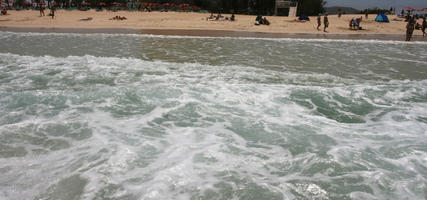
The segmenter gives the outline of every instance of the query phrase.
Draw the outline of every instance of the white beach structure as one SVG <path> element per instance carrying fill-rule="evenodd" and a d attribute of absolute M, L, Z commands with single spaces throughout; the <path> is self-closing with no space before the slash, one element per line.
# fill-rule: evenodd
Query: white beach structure
<path fill-rule="evenodd" d="M 286 15 L 286 14 L 283 14 L 287 11 L 287 16 L 292 17 L 296 17 L 297 12 L 298 2 L 294 1 L 286 0 L 276 0 L 275 5 L 275 11 L 274 15 Z"/>

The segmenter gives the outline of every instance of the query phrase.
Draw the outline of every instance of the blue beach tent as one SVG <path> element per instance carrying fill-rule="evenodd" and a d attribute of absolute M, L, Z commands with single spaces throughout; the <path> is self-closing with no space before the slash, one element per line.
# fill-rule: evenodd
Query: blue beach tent
<path fill-rule="evenodd" d="M 381 13 L 379 13 L 376 18 L 375 21 L 380 22 L 385 22 L 389 23 L 390 22 L 387 16 Z"/>

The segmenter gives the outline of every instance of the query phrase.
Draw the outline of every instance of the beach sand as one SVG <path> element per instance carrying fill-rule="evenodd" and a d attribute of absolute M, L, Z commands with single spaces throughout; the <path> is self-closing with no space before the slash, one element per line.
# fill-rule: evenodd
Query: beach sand
<path fill-rule="evenodd" d="M 8 31 L 51 32 L 72 32 L 95 33 L 99 32 L 112 33 L 137 33 L 171 35 L 223 36 L 264 37 L 320 38 L 359 39 L 379 39 L 404 40 L 406 22 L 393 15 L 389 16 L 390 23 L 379 23 L 374 21 L 376 15 L 370 15 L 368 19 L 363 19 L 361 26 L 366 30 L 350 30 L 348 26 L 350 19 L 363 15 L 344 15 L 340 18 L 335 15 L 329 16 L 330 25 L 326 32 L 316 30 L 317 25 L 316 17 L 311 17 L 311 21 L 305 22 L 298 22 L 295 17 L 267 16 L 268 20 L 272 23 L 268 26 L 262 25 L 258 26 L 254 25 L 255 16 L 251 15 L 236 15 L 237 20 L 233 22 L 227 21 L 207 21 L 206 19 L 210 14 L 204 13 L 159 12 L 117 11 L 119 12 L 106 11 L 98 12 L 94 10 L 86 11 L 75 11 L 59 10 L 55 12 L 55 20 L 48 16 L 42 17 L 39 16 L 39 11 L 33 10 L 16 11 L 10 10 L 6 16 L 0 16 L 0 30 Z M 414 30 L 415 40 L 427 41 L 427 37 L 423 38 L 421 30 Z M 125 16 L 128 20 L 110 20 L 111 17 L 118 16 Z M 86 21 L 80 20 L 89 17 L 93 20 Z M 44 12 L 49 14 L 49 9 Z"/>

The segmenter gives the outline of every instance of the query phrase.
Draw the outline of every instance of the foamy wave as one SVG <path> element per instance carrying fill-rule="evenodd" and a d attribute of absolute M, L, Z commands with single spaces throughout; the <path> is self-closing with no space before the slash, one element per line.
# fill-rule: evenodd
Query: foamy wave
<path fill-rule="evenodd" d="M 386 85 L 411 83 L 412 84 L 424 84 L 427 80 L 392 80 L 388 81 L 378 80 L 361 80 L 356 78 L 344 78 L 326 73 L 303 73 L 283 71 L 279 71 L 274 68 L 270 69 L 247 66 L 232 65 L 220 66 L 215 66 L 197 63 L 178 63 L 162 61 L 148 61 L 135 58 L 103 57 L 98 57 L 89 55 L 83 56 L 71 56 L 63 57 L 41 56 L 42 57 L 20 55 L 8 53 L 0 53 L 1 57 L 5 58 L 3 67 L 7 67 L 11 65 L 19 65 L 21 70 L 13 73 L 24 73 L 36 70 L 41 70 L 40 72 L 48 70 L 65 70 L 63 75 L 71 76 L 73 71 L 65 71 L 71 69 L 78 75 L 73 78 L 78 81 L 82 72 L 86 71 L 100 75 L 105 74 L 104 78 L 109 77 L 118 81 L 126 81 L 125 79 L 133 73 L 141 73 L 154 78 L 158 75 L 167 79 L 175 78 L 179 82 L 190 82 L 195 81 L 206 82 L 226 82 L 236 84 L 268 84 L 274 87 L 286 84 L 305 86 L 334 86 L 332 87 L 351 85 L 362 88 L 366 85 Z"/>
<path fill-rule="evenodd" d="M 200 62 L 183 62 L 147 60 L 132 57 L 70 56 L 41 56 L 0 53 L 0 136 L 1 190 L 0 199 L 61 199 L 65 198 L 86 199 L 128 198 L 133 199 L 193 199 L 217 197 L 228 199 L 292 199 L 297 198 L 316 199 L 341 198 L 422 199 L 426 189 L 425 178 L 427 121 L 427 79 L 365 79 L 364 76 L 344 76 L 329 71 L 344 69 L 338 67 L 321 73 L 277 67 L 265 68 L 241 65 L 213 65 Z M 350 67 L 343 73 L 351 73 L 354 69 Z"/>
<path fill-rule="evenodd" d="M 0 38 L 6 38 L 8 34 L 26 37 L 31 36 L 55 36 L 78 37 L 87 37 L 106 38 L 119 36 L 134 37 L 141 38 L 180 39 L 209 39 L 232 40 L 256 40 L 273 41 L 296 42 L 303 42 L 328 43 L 332 42 L 341 43 L 353 43 L 376 44 L 389 44 L 402 45 L 406 44 L 417 45 L 427 45 L 427 42 L 423 41 L 404 41 L 386 40 L 364 39 L 323 39 L 309 38 L 305 39 L 299 38 L 270 38 L 248 37 L 224 37 L 202 36 L 184 36 L 164 35 L 142 34 L 128 34 L 106 33 L 98 33 L 94 34 L 88 33 L 42 33 L 32 32 L 24 33 L 10 32 L 4 31 Z M 402 39 L 404 37 L 402 34 Z"/>

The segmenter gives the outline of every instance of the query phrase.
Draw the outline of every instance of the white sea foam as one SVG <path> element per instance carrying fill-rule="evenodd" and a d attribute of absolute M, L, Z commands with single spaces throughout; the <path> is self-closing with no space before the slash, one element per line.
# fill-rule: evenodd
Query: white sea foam
<path fill-rule="evenodd" d="M 0 145 L 6 149 L 16 149 L 13 153 L 0 152 L 0 169 L 3 176 L 0 180 L 1 196 L 7 199 L 64 198 L 62 191 L 67 191 L 82 199 L 109 198 L 160 199 L 181 199 L 219 197 L 226 199 L 284 199 L 305 198 L 309 199 L 356 198 L 400 199 L 405 198 L 422 199 L 426 187 L 425 168 L 427 124 L 426 79 L 395 79 L 389 74 L 381 74 L 384 79 L 374 80 L 355 75 L 348 76 L 339 73 L 290 70 L 239 65 L 213 65 L 202 62 L 176 62 L 164 60 L 155 61 L 129 57 L 104 57 L 91 55 L 54 57 L 0 53 L 0 69 L 6 74 L 0 77 Z"/>

